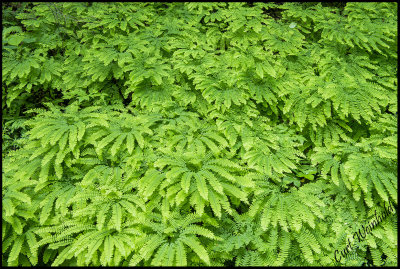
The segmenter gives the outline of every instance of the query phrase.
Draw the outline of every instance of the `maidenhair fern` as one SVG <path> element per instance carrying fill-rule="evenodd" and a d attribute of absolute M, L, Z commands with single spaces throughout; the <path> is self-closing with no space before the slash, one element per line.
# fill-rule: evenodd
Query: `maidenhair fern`
<path fill-rule="evenodd" d="M 217 2 L 213 3 L 95 3 L 3 3 L 2 98 L 2 266 L 397 266 L 397 8 L 397 3 L 298 3 L 294 2 L 274 3 Z"/>

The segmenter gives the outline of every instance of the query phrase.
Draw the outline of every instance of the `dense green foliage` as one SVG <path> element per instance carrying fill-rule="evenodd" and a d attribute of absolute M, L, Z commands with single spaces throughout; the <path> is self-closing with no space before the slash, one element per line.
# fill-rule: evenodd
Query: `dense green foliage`
<path fill-rule="evenodd" d="M 397 3 L 347 3 L 3 3 L 2 54 L 3 167 L 2 174 L 2 265 L 104 266 L 161 265 L 268 266 L 397 265 L 397 213 L 391 213 L 358 242 L 353 235 L 357 230 L 366 225 L 390 203 L 397 208 Z M 345 258 L 338 254 L 335 262 L 335 251 L 342 252 L 350 240 L 358 245 Z"/>

